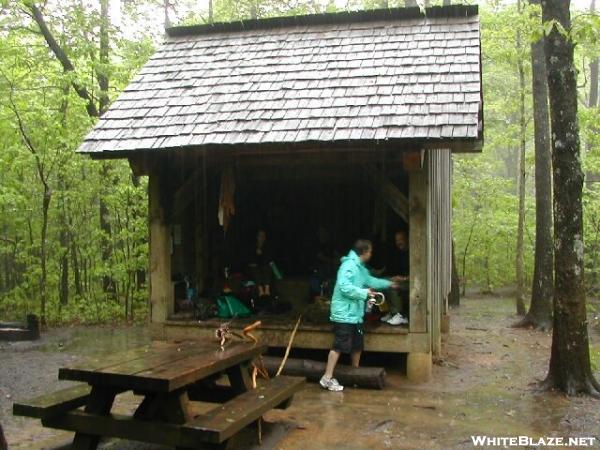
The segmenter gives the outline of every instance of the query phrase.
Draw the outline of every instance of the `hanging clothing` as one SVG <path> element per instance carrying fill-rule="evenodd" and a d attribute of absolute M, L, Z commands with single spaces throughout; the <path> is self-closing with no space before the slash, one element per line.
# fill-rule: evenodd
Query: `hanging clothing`
<path fill-rule="evenodd" d="M 232 167 L 228 167 L 223 170 L 221 177 L 221 183 L 219 200 L 218 219 L 219 223 L 223 228 L 225 233 L 226 232 L 232 216 L 235 214 L 235 200 L 234 196 L 235 192 L 235 181 Z"/>

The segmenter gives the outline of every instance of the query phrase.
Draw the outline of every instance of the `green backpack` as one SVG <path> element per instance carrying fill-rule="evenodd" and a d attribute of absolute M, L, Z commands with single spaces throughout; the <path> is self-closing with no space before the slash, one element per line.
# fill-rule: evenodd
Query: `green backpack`
<path fill-rule="evenodd" d="M 251 315 L 251 311 L 238 299 L 230 295 L 223 295 L 217 299 L 217 303 L 218 311 L 217 316 L 220 318 L 247 317 Z"/>

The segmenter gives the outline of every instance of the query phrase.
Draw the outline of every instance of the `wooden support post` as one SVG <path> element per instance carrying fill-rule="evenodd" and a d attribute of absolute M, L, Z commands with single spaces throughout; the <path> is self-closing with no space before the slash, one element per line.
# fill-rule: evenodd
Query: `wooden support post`
<path fill-rule="evenodd" d="M 150 233 L 150 288 L 151 322 L 156 323 L 164 322 L 174 310 L 174 294 L 171 279 L 171 243 L 169 227 L 165 222 L 165 209 L 162 203 L 161 186 L 161 175 L 158 171 L 149 176 L 149 211 Z"/>
<path fill-rule="evenodd" d="M 419 170 L 409 173 L 409 247 L 410 269 L 410 292 L 409 296 L 410 304 L 409 331 L 413 333 L 423 333 L 428 331 L 427 326 L 427 251 L 428 234 L 427 211 L 428 188 L 427 177 L 427 170 Z"/>
<path fill-rule="evenodd" d="M 407 361 L 407 377 L 411 382 L 418 383 L 429 381 L 431 377 L 432 365 L 432 356 L 430 352 L 428 353 L 412 352 L 408 354 Z"/>

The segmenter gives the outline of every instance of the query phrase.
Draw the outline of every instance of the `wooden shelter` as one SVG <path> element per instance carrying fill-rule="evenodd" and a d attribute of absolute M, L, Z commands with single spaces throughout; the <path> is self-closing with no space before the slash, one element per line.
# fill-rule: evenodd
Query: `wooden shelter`
<path fill-rule="evenodd" d="M 408 353 L 408 376 L 426 380 L 431 370 L 431 355 L 440 351 L 442 321 L 446 319 L 451 270 L 451 153 L 481 151 L 483 130 L 479 19 L 477 6 L 455 5 L 425 9 L 407 8 L 301 16 L 171 28 L 163 44 L 88 135 L 79 150 L 95 159 L 127 158 L 135 175 L 149 175 L 151 323 L 154 335 L 165 338 L 212 336 L 215 326 L 176 318 L 173 279 L 176 273 L 193 273 L 201 288 L 215 283 L 227 262 L 241 247 L 243 233 L 267 222 L 287 253 L 282 263 L 292 273 L 305 255 L 300 237 L 320 220 L 329 224 L 334 236 L 346 244 L 377 229 L 382 237 L 400 223 L 408 229 L 410 260 L 410 322 L 408 327 L 379 326 L 366 334 L 366 350 Z M 226 171 L 235 178 L 235 213 L 226 234 L 217 219 L 221 179 Z M 326 349 L 332 342 L 328 324 L 301 326 L 295 346 Z M 281 319 L 264 322 L 260 338 L 272 346 L 285 346 L 293 321 Z M 285 289 L 292 292 L 304 289 L 302 277 L 289 278 Z"/>

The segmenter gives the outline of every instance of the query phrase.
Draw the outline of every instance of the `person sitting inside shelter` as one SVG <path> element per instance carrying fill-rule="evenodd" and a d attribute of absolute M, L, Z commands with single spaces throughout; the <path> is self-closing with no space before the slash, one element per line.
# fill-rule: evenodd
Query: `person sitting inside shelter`
<path fill-rule="evenodd" d="M 365 265 L 372 256 L 372 244 L 369 240 L 358 239 L 347 256 L 342 258 L 331 303 L 330 319 L 333 324 L 334 340 L 332 348 L 329 354 L 325 373 L 320 380 L 320 386 L 331 391 L 343 391 L 343 386 L 332 376 L 341 353 L 350 353 L 353 367 L 358 367 L 363 347 L 363 324 L 366 302 L 374 296 L 376 291 L 396 287 L 396 283 L 390 280 L 373 277 Z"/>
<path fill-rule="evenodd" d="M 384 268 L 381 272 L 392 276 L 391 279 L 397 283 L 397 288 L 390 288 L 385 293 L 386 297 L 386 301 L 389 306 L 389 312 L 381 318 L 381 321 L 393 325 L 407 324 L 409 320 L 401 313 L 404 312 L 404 305 L 407 301 L 408 297 L 409 263 L 408 236 L 404 230 L 398 230 L 394 236 L 394 246 L 388 252 L 386 256 L 386 264 Z"/>
<path fill-rule="evenodd" d="M 259 229 L 256 236 L 256 240 L 250 255 L 249 264 L 250 274 L 257 286 L 259 297 L 271 296 L 271 290 L 272 271 L 271 267 L 272 257 L 269 246 L 267 242 L 267 235 L 265 229 Z"/>

